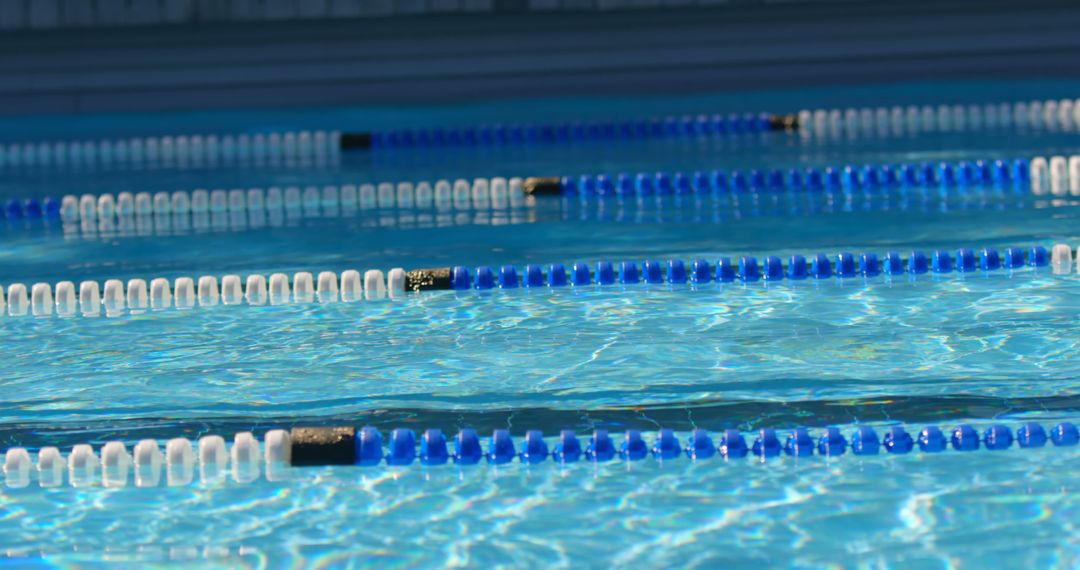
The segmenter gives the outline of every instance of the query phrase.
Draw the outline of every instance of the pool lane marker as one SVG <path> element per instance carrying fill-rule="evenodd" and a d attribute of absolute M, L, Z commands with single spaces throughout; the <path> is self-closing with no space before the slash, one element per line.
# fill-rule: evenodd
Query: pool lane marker
<path fill-rule="evenodd" d="M 381 130 L 366 132 L 342 133 L 341 138 L 341 150 L 362 150 L 389 151 L 422 148 L 497 146 L 519 146 L 547 144 L 566 144 L 590 141 L 605 141 L 697 137 L 713 137 L 775 131 L 798 131 L 798 115 L 760 113 L 704 114 L 660 117 L 626 120 L 610 120 L 537 124 L 503 124 L 455 127 L 413 128 Z"/>
<path fill-rule="evenodd" d="M 261 133 L 185 134 L 90 140 L 70 140 L 27 142 L 12 142 L 0 145 L 0 168 L 7 166 L 72 166 L 77 167 L 131 164 L 156 164 L 180 166 L 209 166 L 243 164 L 248 162 L 282 164 L 313 162 L 317 164 L 336 160 L 340 152 L 341 135 L 338 131 L 307 130 Z"/>
<path fill-rule="evenodd" d="M 922 251 L 913 251 L 905 257 L 894 251 L 879 258 L 877 253 L 793 255 L 786 260 L 770 255 L 758 260 L 756 256 L 720 257 L 714 264 L 702 258 L 688 263 L 678 259 L 660 260 L 609 262 L 537 265 L 499 267 L 481 266 L 472 270 L 464 266 L 405 270 L 397 267 L 386 273 L 380 270 L 304 273 L 249 274 L 244 280 L 238 275 L 188 277 L 143 279 L 106 280 L 103 286 L 96 281 L 64 281 L 55 284 L 37 283 L 28 289 L 23 283 L 8 284 L 6 299 L 0 285 L 0 309 L 12 317 L 27 316 L 120 316 L 127 310 L 190 309 L 222 305 L 274 305 L 370 301 L 402 297 L 411 292 L 448 290 L 545 289 L 639 284 L 705 287 L 711 283 L 774 284 L 784 281 L 918 278 L 951 274 L 980 274 L 1050 266 L 1053 274 L 1070 274 L 1073 266 L 1073 250 L 1068 244 L 1056 244 L 1049 251 L 1041 245 L 1025 249 L 1010 247 L 1000 251 L 994 248 Z"/>
<path fill-rule="evenodd" d="M 479 210 L 530 207 L 536 203 L 525 200 L 525 196 L 635 197 L 686 194 L 711 197 L 733 194 L 783 191 L 800 192 L 850 192 L 914 188 L 946 190 L 993 186 L 1018 188 L 1036 195 L 1080 196 L 1080 155 L 1008 160 L 982 160 L 913 164 L 870 164 L 762 171 L 753 170 L 605 174 L 555 177 L 504 177 L 371 184 L 281 187 L 132 193 L 67 195 L 58 201 L 54 198 L 18 200 L 9 198 L 1 212 L 7 220 L 59 218 L 65 222 L 121 220 L 145 216 L 285 211 L 316 214 L 337 209 Z"/>
<path fill-rule="evenodd" d="M 371 149 L 375 151 L 394 152 L 420 148 L 514 146 L 546 144 L 569 144 L 590 141 L 611 141 L 653 139 L 692 139 L 772 131 L 797 132 L 806 138 L 830 138 L 872 134 L 882 136 L 928 132 L 973 131 L 1002 128 L 1073 130 L 1080 122 L 1080 98 L 979 104 L 950 104 L 803 110 L 793 114 L 760 113 L 683 115 L 631 120 L 579 122 L 535 125 L 490 125 L 438 128 L 396 129 L 366 132 L 344 133 L 341 138 L 341 150 Z"/>
<path fill-rule="evenodd" d="M 506 265 L 496 268 L 481 266 L 473 269 L 463 266 L 408 271 L 405 275 L 405 291 L 579 287 L 646 284 L 695 285 L 699 287 L 713 283 L 750 283 L 834 279 L 894 278 L 953 274 L 974 274 L 1050 266 L 1055 274 L 1068 274 L 1072 271 L 1073 253 L 1068 244 L 1056 244 L 1049 253 L 1042 245 L 1025 249 L 1010 247 L 999 252 L 996 248 L 946 250 L 941 249 L 926 253 L 917 249 L 905 257 L 894 251 L 879 258 L 876 253 L 855 254 L 846 252 L 830 255 L 819 253 L 808 258 L 801 255 L 790 256 L 786 261 L 777 256 L 767 256 L 759 260 L 756 256 L 720 257 L 714 264 L 703 258 L 688 263 L 677 259 L 618 262 L 602 261 L 590 266 L 586 263 L 538 265 L 526 265 L 520 274 L 516 266 Z"/>
<path fill-rule="evenodd" d="M 202 165 L 260 163 L 320 162 L 337 160 L 342 151 L 363 150 L 390 152 L 423 148 L 514 146 L 642 139 L 717 137 L 743 133 L 796 132 L 807 138 L 832 138 L 865 134 L 887 135 L 926 132 L 971 131 L 999 128 L 1075 130 L 1080 123 L 1080 98 L 1026 102 L 817 109 L 788 114 L 764 113 L 682 115 L 641 119 L 560 123 L 414 128 L 343 132 L 326 130 L 249 133 L 155 135 L 122 139 L 16 142 L 0 144 L 0 166 L 76 166 L 122 164 Z"/>
<path fill-rule="evenodd" d="M 913 188 L 942 190 L 993 187 L 1014 189 L 1038 195 L 1080 196 L 1080 155 L 1029 158 L 930 162 L 898 164 L 876 164 L 815 167 L 786 169 L 678 172 L 651 172 L 527 178 L 522 185 L 523 191 L 531 195 L 577 196 L 583 199 L 591 197 L 635 197 L 671 195 L 717 196 L 774 192 L 875 192 Z"/>
<path fill-rule="evenodd" d="M 1004 103 L 969 104 L 909 105 L 905 106 L 819 109 L 798 111 L 796 121 L 801 135 L 808 138 L 833 138 L 872 134 L 882 135 L 927 132 L 976 131 L 987 129 L 1009 128 L 1074 131 L 1080 124 L 1080 98 Z"/>
<path fill-rule="evenodd" d="M 148 193 L 144 192 L 135 193 L 66 195 L 57 203 L 55 199 L 46 198 L 44 202 L 9 200 L 3 210 L 8 219 L 17 219 L 28 217 L 58 217 L 67 223 L 104 220 L 115 220 L 144 216 L 262 212 L 319 213 L 329 210 L 368 210 L 389 208 L 445 211 L 517 208 L 530 206 L 522 190 L 523 178 L 492 177 L 486 178 L 406 182 L 351 185 L 299 186 L 242 189 L 241 188 Z"/>
<path fill-rule="evenodd" d="M 298 272 L 290 276 L 280 272 L 271 275 L 249 274 L 243 282 L 239 275 L 225 275 L 220 280 L 215 276 L 203 275 L 196 280 L 190 277 L 166 278 L 120 280 L 115 279 L 105 280 L 103 288 L 96 280 L 81 281 L 77 288 L 73 281 L 61 281 L 54 288 L 47 283 L 35 283 L 28 294 L 25 284 L 16 283 L 7 286 L 6 311 L 9 316 L 75 316 L 80 314 L 85 317 L 118 316 L 129 310 L 189 309 L 220 305 L 275 305 L 342 302 L 375 301 L 404 295 L 406 278 L 404 269 L 397 268 L 385 273 L 380 270 L 368 270 L 362 274 L 356 270 L 346 270 L 339 273 L 324 271 L 315 276 L 308 272 Z M 5 307 L 4 289 L 0 286 L 0 310 Z"/>
<path fill-rule="evenodd" d="M 1027 422 L 1015 430 L 1003 424 L 988 425 L 981 433 L 970 424 L 961 424 L 947 430 L 931 425 L 911 433 L 901 425 L 883 426 L 883 437 L 870 425 L 858 425 L 846 436 L 841 428 L 779 430 L 765 427 L 748 433 L 733 429 L 724 430 L 716 439 L 705 429 L 696 429 L 681 437 L 670 429 L 659 429 L 652 438 L 633 428 L 618 436 L 600 428 L 581 438 L 574 430 L 562 430 L 555 439 L 545 437 L 541 430 L 529 430 L 517 442 L 507 429 L 499 429 L 483 439 L 474 429 L 462 429 L 450 440 L 437 428 L 423 430 L 419 438 L 410 427 L 390 430 L 388 439 L 374 427 L 295 427 L 288 431 L 277 429 L 266 432 L 261 443 L 251 432 L 236 433 L 230 447 L 220 435 L 204 435 L 194 443 L 183 437 L 166 441 L 163 452 L 159 440 L 141 439 L 130 451 L 124 441 L 109 441 L 96 450 L 91 444 L 76 444 L 65 457 L 57 447 L 44 447 L 36 452 L 36 465 L 29 449 L 10 446 L 4 454 L 4 472 L 7 488 L 28 487 L 34 479 L 43 488 L 70 486 L 145 487 L 189 485 L 197 480 L 204 484 L 219 483 L 227 477 L 239 483 L 255 482 L 263 472 L 269 481 L 288 478 L 288 468 L 310 466 L 407 467 L 417 463 L 425 467 L 490 465 L 563 466 L 576 463 L 637 462 L 651 458 L 662 463 L 686 458 L 691 461 L 764 462 L 784 456 L 806 460 L 816 456 L 832 460 L 845 456 L 905 455 L 916 451 L 929 455 L 943 452 L 1002 451 L 1015 447 L 1023 450 L 1076 447 L 1080 438 L 1076 425 L 1062 421 L 1048 430 L 1037 422 Z"/>

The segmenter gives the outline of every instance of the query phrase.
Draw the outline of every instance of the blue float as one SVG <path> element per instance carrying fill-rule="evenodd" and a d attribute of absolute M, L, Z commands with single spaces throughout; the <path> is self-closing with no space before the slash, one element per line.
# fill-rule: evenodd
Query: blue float
<path fill-rule="evenodd" d="M 505 289 L 518 288 L 519 285 L 517 272 L 515 267 L 511 265 L 504 265 L 500 267 L 498 282 L 500 288 Z"/>
<path fill-rule="evenodd" d="M 1039 246 L 1034 246 L 1029 251 L 1029 265 L 1036 267 L 1043 267 L 1049 265 L 1049 256 L 1046 248 Z"/>
<path fill-rule="evenodd" d="M 61 205 L 60 201 L 53 197 L 46 197 L 43 201 L 44 215 L 46 218 L 53 219 L 60 217 L 60 213 Z"/>
<path fill-rule="evenodd" d="M 441 430 L 433 428 L 425 431 L 421 438 L 420 451 L 420 458 L 421 464 L 432 466 L 446 464 L 450 458 L 446 439 Z"/>
<path fill-rule="evenodd" d="M 932 264 L 933 272 L 939 274 L 952 272 L 952 261 L 948 252 L 944 250 L 937 250 L 933 253 Z"/>
<path fill-rule="evenodd" d="M 743 282 L 755 282 L 759 280 L 761 276 L 756 258 L 752 256 L 744 256 L 740 258 L 738 277 Z"/>
<path fill-rule="evenodd" d="M 549 455 L 549 450 L 541 431 L 537 430 L 530 430 L 526 432 L 525 441 L 520 457 L 521 463 L 532 464 L 536 464 L 545 461 Z"/>
<path fill-rule="evenodd" d="M 644 281 L 649 284 L 661 284 L 664 282 L 663 277 L 663 268 L 659 261 L 653 260 L 647 260 L 643 262 L 643 267 Z"/>
<path fill-rule="evenodd" d="M 691 278 L 693 282 L 698 284 L 710 282 L 712 278 L 710 265 L 708 261 L 703 259 L 698 259 L 693 262 L 691 268 Z"/>
<path fill-rule="evenodd" d="M 983 441 L 987 449 L 992 450 L 1001 450 L 1008 449 L 1012 444 L 1014 439 L 1011 431 L 1008 427 L 1001 425 L 994 425 L 987 428 L 983 435 Z"/>
<path fill-rule="evenodd" d="M 567 273 L 565 265 L 561 263 L 550 264 L 548 268 L 547 283 L 549 287 L 562 287 L 567 285 L 568 283 Z"/>
<path fill-rule="evenodd" d="M 1000 256 L 997 250 L 993 248 L 983 248 L 980 253 L 980 268 L 985 271 L 991 271 L 1001 269 L 1001 261 Z"/>
<path fill-rule="evenodd" d="M 684 263 L 680 260 L 668 260 L 667 265 L 667 281 L 672 284 L 685 284 L 687 281 L 687 275 Z"/>
<path fill-rule="evenodd" d="M 468 268 L 463 266 L 456 266 L 452 268 L 451 275 L 451 288 L 455 290 L 467 290 L 471 288 L 471 281 Z"/>
<path fill-rule="evenodd" d="M 917 440 L 918 445 L 921 451 L 931 453 L 943 452 L 946 449 L 947 443 L 945 436 L 937 426 L 928 426 L 921 431 Z"/>
<path fill-rule="evenodd" d="M 35 199 L 28 199 L 24 201 L 24 212 L 27 218 L 34 219 L 39 219 L 43 217 L 42 205 Z"/>
<path fill-rule="evenodd" d="M 859 273 L 865 277 L 874 277 L 879 275 L 881 271 L 879 261 L 877 255 L 873 253 L 862 253 L 859 258 Z"/>
<path fill-rule="evenodd" d="M 1056 446 L 1076 446 L 1080 441 L 1080 433 L 1075 425 L 1069 422 L 1061 422 L 1052 428 L 1050 434 L 1052 443 Z"/>
<path fill-rule="evenodd" d="M 789 433 L 784 446 L 784 452 L 790 456 L 801 457 L 812 456 L 814 445 L 807 428 L 796 428 Z"/>
<path fill-rule="evenodd" d="M 716 281 L 723 283 L 735 281 L 736 271 L 730 259 L 726 257 L 722 257 L 717 261 L 716 276 Z"/>
<path fill-rule="evenodd" d="M 485 290 L 495 288 L 495 278 L 492 269 L 486 266 L 481 266 L 476 268 L 475 277 L 476 278 L 475 285 L 478 290 Z"/>
<path fill-rule="evenodd" d="M 770 428 L 758 430 L 758 434 L 752 446 L 752 452 L 755 457 L 764 458 L 775 457 L 781 454 L 782 446 L 774 430 Z"/>
<path fill-rule="evenodd" d="M 665 428 L 658 431 L 657 438 L 651 449 L 652 454 L 658 459 L 663 460 L 668 460 L 677 458 L 682 450 L 679 442 L 673 431 Z"/>
<path fill-rule="evenodd" d="M 387 453 L 386 458 L 387 465 L 398 466 L 406 466 L 411 464 L 416 458 L 416 439 L 413 430 L 406 428 L 397 428 L 392 431 Z"/>
<path fill-rule="evenodd" d="M 959 451 L 973 451 L 978 449 L 980 440 L 978 433 L 973 427 L 967 424 L 963 424 L 956 427 L 952 430 L 950 438 L 953 448 Z"/>
<path fill-rule="evenodd" d="M 524 285 L 529 288 L 533 288 L 544 287 L 546 283 L 542 268 L 539 265 L 531 264 L 525 267 L 524 281 Z"/>
<path fill-rule="evenodd" d="M 843 252 L 836 255 L 836 275 L 840 278 L 853 278 L 856 274 L 856 266 L 855 259 L 852 253 Z"/>
<path fill-rule="evenodd" d="M 976 261 L 974 253 L 971 249 L 963 248 L 956 251 L 956 270 L 959 272 L 973 272 L 976 268 Z"/>
<path fill-rule="evenodd" d="M 585 456 L 587 460 L 595 462 L 604 462 L 612 460 L 616 455 L 616 448 L 607 431 L 605 430 L 595 430 L 585 451 Z"/>
<path fill-rule="evenodd" d="M 358 431 L 355 436 L 355 442 L 356 464 L 362 466 L 372 466 L 377 465 L 383 460 L 383 454 L 382 437 L 379 431 L 373 427 L 365 426 Z"/>
<path fill-rule="evenodd" d="M 692 460 L 705 459 L 713 457 L 716 453 L 717 449 L 707 431 L 703 429 L 694 429 L 691 433 L 685 451 L 686 455 Z"/>
<path fill-rule="evenodd" d="M 460 431 L 454 439 L 454 453 L 453 458 L 455 462 L 460 465 L 474 465 L 480 462 L 484 455 L 481 445 L 479 436 L 475 430 L 466 428 Z"/>
<path fill-rule="evenodd" d="M 883 439 L 883 445 L 887 452 L 894 454 L 905 454 L 910 452 L 914 448 L 915 442 L 911 435 L 902 426 L 891 426 Z"/>
<path fill-rule="evenodd" d="M 820 253 L 815 255 L 812 261 L 810 272 L 815 279 L 824 279 L 832 276 L 832 272 L 831 265 L 828 258 L 825 254 Z"/>
<path fill-rule="evenodd" d="M 784 268 L 782 262 L 779 257 L 773 256 L 767 256 L 764 260 L 762 275 L 766 281 L 778 281 L 783 279 L 784 275 Z"/>
<path fill-rule="evenodd" d="M 1019 447 L 1024 448 L 1040 448 L 1046 445 L 1048 438 L 1045 429 L 1039 424 L 1033 422 L 1025 423 L 1025 424 L 1017 430 L 1016 437 Z"/>
<path fill-rule="evenodd" d="M 488 462 L 494 464 L 505 464 L 513 461 L 517 454 L 513 440 L 508 430 L 504 429 L 496 429 L 493 433 L 489 441 L 487 457 Z"/>
<path fill-rule="evenodd" d="M 619 449 L 619 456 L 623 459 L 629 461 L 638 461 L 646 458 L 649 453 L 649 447 L 638 430 L 627 430 L 624 440 Z"/>
<path fill-rule="evenodd" d="M 615 275 L 615 271 L 612 263 L 607 261 L 602 261 L 597 263 L 596 268 L 596 280 L 599 285 L 610 285 L 614 284 L 616 279 Z"/>
<path fill-rule="evenodd" d="M 893 276 L 903 275 L 904 271 L 904 263 L 900 253 L 893 251 L 889 251 L 884 258 L 884 271 L 886 275 Z"/>
<path fill-rule="evenodd" d="M 805 257 L 801 255 L 793 255 L 790 259 L 788 266 L 788 278 L 794 280 L 802 280 L 808 278 L 809 271 Z"/>
<path fill-rule="evenodd" d="M 908 262 L 908 272 L 913 275 L 924 274 L 928 272 L 929 268 L 929 264 L 925 255 L 920 251 L 913 251 L 910 256 Z"/>
<path fill-rule="evenodd" d="M 573 430 L 562 430 L 560 434 L 558 443 L 553 447 L 552 454 L 554 460 L 561 463 L 572 463 L 576 462 L 581 458 L 582 452 L 579 440 Z"/>
<path fill-rule="evenodd" d="M 1023 251 L 1020 248 L 1008 247 L 1003 252 L 1002 266 L 1007 269 L 1014 269 L 1023 267 L 1025 264 Z"/>
<path fill-rule="evenodd" d="M 879 453 L 880 442 L 877 434 L 873 428 L 869 426 L 860 426 L 856 428 L 851 440 L 851 445 L 852 453 L 856 455 L 875 455 Z"/>
<path fill-rule="evenodd" d="M 825 456 L 839 456 L 845 453 L 847 446 L 847 441 L 839 428 L 829 426 L 819 440 L 818 445 L 818 454 Z"/>
<path fill-rule="evenodd" d="M 588 286 L 591 282 L 591 275 L 588 265 L 584 263 L 574 263 L 571 270 L 571 283 L 575 286 Z"/>
<path fill-rule="evenodd" d="M 742 434 L 737 430 L 731 429 L 727 429 L 721 437 L 718 448 L 719 453 L 726 458 L 741 458 L 747 456 L 749 451 L 745 440 Z"/>

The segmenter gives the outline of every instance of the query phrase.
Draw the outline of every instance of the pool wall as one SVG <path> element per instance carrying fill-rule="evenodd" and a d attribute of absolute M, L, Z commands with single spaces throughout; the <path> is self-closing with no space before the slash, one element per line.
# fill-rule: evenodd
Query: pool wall
<path fill-rule="evenodd" d="M 799 3 L 780 7 L 738 3 L 729 6 L 621 12 L 495 13 L 402 18 L 240 22 L 209 22 L 197 25 L 37 30 L 0 33 L 0 50 L 13 55 L 0 64 L 0 114 L 157 110 L 310 105 L 394 104 L 562 96 L 601 96 L 771 88 L 842 83 L 985 78 L 1043 77 L 1074 78 L 1078 73 L 1080 6 L 1063 0 L 995 1 L 971 2 L 904 2 Z"/>

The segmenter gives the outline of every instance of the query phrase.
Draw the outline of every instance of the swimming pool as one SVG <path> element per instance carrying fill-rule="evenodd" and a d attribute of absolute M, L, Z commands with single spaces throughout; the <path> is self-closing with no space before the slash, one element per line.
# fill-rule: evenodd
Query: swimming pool
<path fill-rule="evenodd" d="M 1077 338 L 1071 331 L 1080 300 L 1076 263 L 1078 203 L 1067 161 L 1059 186 L 1034 184 L 1080 150 L 1071 124 L 971 124 L 967 105 L 1076 98 L 1080 84 L 971 82 L 599 101 L 569 100 L 401 110 L 363 109 L 75 119 L 60 129 L 55 118 L 18 119 L 4 145 L 0 263 L 7 361 L 0 411 L 6 482 L 0 490 L 0 548 L 13 564 L 44 566 L 124 564 L 214 567 L 465 566 L 649 566 L 1070 567 L 1079 563 L 1072 470 L 1077 466 Z M 27 156 L 24 141 L 101 141 L 199 133 L 262 133 L 492 124 L 565 122 L 829 109 L 938 105 L 948 103 L 949 128 L 811 130 L 573 140 L 441 148 L 387 148 L 286 157 L 220 154 L 215 161 Z M 263 462 L 263 453 L 282 454 L 281 430 L 344 427 L 347 438 L 322 443 L 293 431 L 292 460 L 307 467 Z M 530 176 L 556 180 L 557 195 L 522 195 Z M 64 456 L 42 468 L 41 450 L 56 447 Z"/>

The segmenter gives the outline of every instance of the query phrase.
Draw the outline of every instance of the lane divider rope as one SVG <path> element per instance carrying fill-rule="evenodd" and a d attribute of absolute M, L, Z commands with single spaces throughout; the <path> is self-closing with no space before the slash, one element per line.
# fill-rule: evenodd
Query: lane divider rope
<path fill-rule="evenodd" d="M 182 191 L 65 195 L 59 202 L 53 198 L 7 201 L 1 213 L 10 220 L 60 217 L 65 222 L 121 218 L 128 216 L 197 213 L 267 211 L 318 211 L 331 208 L 358 209 L 446 209 L 469 210 L 529 206 L 523 195 L 576 195 L 586 197 L 695 194 L 703 197 L 735 193 L 773 191 L 834 191 L 885 190 L 897 188 L 967 188 L 1011 184 L 1039 195 L 1080 195 L 1080 155 L 1011 160 L 986 160 L 894 165 L 887 164 L 761 171 L 666 172 L 569 177 L 486 178 L 369 184 L 286 187 Z"/>
<path fill-rule="evenodd" d="M 22 282 L 8 285 L 6 301 L 0 285 L 0 311 L 6 302 L 8 316 L 100 316 L 119 316 L 126 310 L 188 309 L 221 305 L 271 305 L 368 301 L 402 297 L 408 292 L 445 290 L 547 288 L 648 284 L 680 286 L 688 284 L 700 288 L 710 283 L 745 283 L 835 279 L 916 278 L 920 275 L 973 274 L 1051 266 L 1055 275 L 1072 273 L 1073 251 L 1068 244 L 1057 244 L 1049 251 L 1042 246 L 998 250 L 989 246 L 976 251 L 962 247 L 954 253 L 941 249 L 928 254 L 915 250 L 906 257 L 892 251 L 879 258 L 876 253 L 792 256 L 785 262 L 777 256 L 728 258 L 720 257 L 714 265 L 702 258 L 688 264 L 680 260 L 611 263 L 603 260 L 590 267 L 588 263 L 527 265 L 520 274 L 514 265 L 503 265 L 497 270 L 483 265 L 472 271 L 464 266 L 410 270 L 395 268 L 384 274 L 381 270 L 330 272 L 297 272 L 291 278 L 284 273 L 248 275 L 244 281 L 239 275 L 211 276 L 152 279 L 148 285 L 145 279 L 106 280 L 103 287 L 95 280 L 82 281 L 76 290 L 75 282 L 65 281 L 53 285 L 35 282 L 29 290 Z"/>
<path fill-rule="evenodd" d="M 295 427 L 288 431 L 277 429 L 266 432 L 261 442 L 250 432 L 236 433 L 230 447 L 220 435 L 205 435 L 194 444 L 186 438 L 173 438 L 162 447 L 158 440 L 144 438 L 130 450 L 124 441 L 109 441 L 97 450 L 90 444 L 75 445 L 65 457 L 56 446 L 40 448 L 33 459 L 29 449 L 11 446 L 4 454 L 4 472 L 8 488 L 29 487 L 33 472 L 40 487 L 76 486 L 125 487 L 132 481 L 136 487 L 188 485 L 195 481 L 196 467 L 202 483 L 214 483 L 230 475 L 238 483 L 255 481 L 263 470 L 270 481 L 287 478 L 289 467 L 342 465 L 404 467 L 418 463 L 427 467 L 513 464 L 536 466 L 545 463 L 564 466 L 576 463 L 636 462 L 641 460 L 674 461 L 686 456 L 691 461 L 719 459 L 729 462 L 752 460 L 763 462 L 784 456 L 806 460 L 815 456 L 834 460 L 849 454 L 862 458 L 880 455 L 904 455 L 916 451 L 929 455 L 942 452 L 1003 451 L 1015 447 L 1026 450 L 1075 447 L 1080 441 L 1080 433 L 1074 424 L 1062 421 L 1048 430 L 1036 422 L 1026 422 L 1015 430 L 1003 424 L 991 424 L 981 432 L 970 424 L 961 424 L 947 430 L 931 425 L 911 433 L 901 425 L 881 426 L 883 437 L 871 425 L 856 425 L 847 437 L 839 426 L 818 431 L 800 427 L 788 430 L 765 428 L 746 433 L 735 429 L 724 430 L 715 441 L 707 430 L 696 429 L 682 436 L 669 429 L 659 429 L 651 440 L 633 428 L 617 436 L 601 428 L 582 438 L 573 430 L 562 430 L 556 438 L 546 438 L 541 430 L 527 430 L 523 439 L 516 441 L 507 429 L 495 430 L 485 443 L 474 429 L 462 429 L 450 440 L 437 428 L 425 429 L 418 438 L 412 428 L 394 428 L 387 439 L 375 427 Z"/>
<path fill-rule="evenodd" d="M 245 304 L 254 306 L 314 303 L 371 301 L 402 296 L 405 290 L 406 275 L 404 269 L 396 268 L 385 274 L 380 270 L 368 270 L 362 274 L 356 270 L 337 272 L 321 271 L 316 278 L 310 272 L 297 272 L 291 277 L 283 273 L 275 273 L 268 277 L 261 274 L 249 274 L 243 282 L 239 275 L 226 275 L 219 281 L 217 277 L 205 275 L 196 280 L 189 277 L 179 277 L 171 281 L 165 278 L 156 278 L 148 281 L 136 278 L 126 282 L 116 279 L 106 280 L 103 287 L 95 280 L 81 281 L 77 288 L 73 281 L 61 281 L 53 287 L 48 283 L 35 283 L 28 292 L 24 284 L 16 283 L 8 286 L 6 299 L 0 286 L 0 310 L 6 302 L 8 316 L 74 316 L 78 314 L 89 317 L 102 315 L 116 316 L 128 310 L 192 309 L 196 307 Z"/>
<path fill-rule="evenodd" d="M 1069 130 L 1080 124 L 1080 98 L 1006 103 L 905 106 L 803 110 L 793 114 L 752 113 L 736 114 L 702 114 L 631 120 L 514 125 L 490 125 L 345 132 L 318 130 L 260 133 L 155 135 L 122 139 L 20 142 L 0 143 L 0 167 L 9 166 L 163 163 L 180 165 L 229 164 L 253 161 L 286 162 L 307 159 L 336 159 L 340 151 L 358 149 L 389 150 L 430 147 L 554 144 L 596 140 L 708 137 L 730 134 L 775 131 L 798 131 L 808 138 L 860 133 L 905 133 L 1018 127 Z"/>
<path fill-rule="evenodd" d="M 709 137 L 773 131 L 789 131 L 798 129 L 796 115 L 780 115 L 760 112 L 737 114 L 702 114 L 615 121 L 562 122 L 553 124 L 502 124 L 441 128 L 392 129 L 367 132 L 343 133 L 341 141 L 342 150 L 361 149 L 386 150 L 432 147 L 467 146 L 515 146 L 545 144 L 560 144 L 589 141 L 611 141 L 623 139 L 646 139 L 688 137 Z"/>
<path fill-rule="evenodd" d="M 815 167 L 801 169 L 773 170 L 672 172 L 603 174 L 526 179 L 523 186 L 525 193 L 533 195 L 566 195 L 588 197 L 688 194 L 711 196 L 730 194 L 787 191 L 801 192 L 826 191 L 874 191 L 901 188 L 930 188 L 941 189 L 995 186 L 1010 186 L 1039 195 L 1080 195 L 1080 155 L 1000 160 L 982 160 L 912 164 L 879 164 Z"/>
<path fill-rule="evenodd" d="M 822 253 L 810 256 L 792 255 L 786 262 L 777 256 L 766 256 L 760 263 L 755 255 L 737 258 L 720 257 L 713 267 L 707 259 L 697 259 L 688 264 L 674 258 L 663 263 L 658 260 L 647 260 L 640 265 L 630 260 L 617 264 L 604 260 L 591 267 L 586 263 L 539 265 L 527 265 L 520 277 L 515 266 L 505 265 L 496 270 L 483 265 L 471 271 L 465 266 L 426 270 L 415 270 L 406 274 L 406 291 L 447 289 L 456 290 L 607 285 L 662 284 L 678 285 L 739 282 L 744 283 L 832 279 L 846 279 L 907 276 L 913 279 L 922 274 L 941 275 L 955 272 L 959 274 L 1051 266 L 1055 274 L 1069 274 L 1072 268 L 1073 255 L 1069 244 L 1056 244 L 1049 253 L 1042 245 L 1026 249 L 1010 247 L 1000 252 L 995 248 L 983 248 L 976 252 L 967 248 L 956 250 L 955 257 L 948 250 L 940 249 L 928 254 L 917 250 L 904 257 L 893 250 L 880 259 L 876 253 L 839 253 L 832 256 Z"/>
<path fill-rule="evenodd" d="M 899 134 L 926 132 L 971 131 L 1011 127 L 1054 130 L 1074 130 L 1080 123 L 1080 98 L 1021 102 L 978 104 L 956 104 L 892 106 L 888 107 L 800 110 L 796 116 L 800 134 L 807 137 L 832 137 L 864 133 Z"/>
<path fill-rule="evenodd" d="M 202 166 L 229 165 L 247 162 L 263 162 L 287 164 L 291 162 L 318 162 L 334 160 L 340 154 L 340 132 L 316 130 L 262 133 L 216 134 L 187 134 L 76 141 L 13 142 L 0 145 L 0 168 L 7 166 L 91 166 L 133 164 L 157 164 L 181 166 Z"/>
<path fill-rule="evenodd" d="M 1038 208 L 1067 208 L 1077 205 L 1071 197 L 1056 195 L 1029 203 L 1028 197 L 1041 198 L 1016 189 L 982 186 L 951 189 L 891 188 L 868 191 L 779 192 L 720 195 L 682 194 L 607 198 L 559 197 L 547 201 L 517 194 L 513 200 L 490 197 L 440 203 L 431 208 L 365 208 L 333 202 L 308 203 L 300 208 L 284 209 L 140 214 L 65 221 L 59 217 L 59 201 L 53 201 L 57 209 L 47 216 L 41 214 L 40 203 L 22 207 L 17 215 L 10 215 L 1 229 L 35 231 L 60 225 L 63 237 L 92 239 L 139 236 L 174 236 L 211 231 L 236 232 L 290 226 L 299 219 L 357 219 L 362 227 L 413 229 L 468 225 L 512 225 L 550 221 L 669 224 L 698 223 L 724 224 L 747 218 L 793 217 L 872 212 L 924 212 L 936 215 L 969 211 Z"/>
<path fill-rule="evenodd" d="M 488 199 L 441 205 L 431 209 L 363 209 L 335 204 L 287 210 L 153 214 L 64 222 L 58 218 L 43 220 L 25 219 L 9 225 L 11 229 L 37 230 L 60 224 L 65 238 L 106 239 L 136 236 L 175 236 L 212 231 L 240 232 L 265 228 L 293 227 L 299 219 L 356 219 L 361 227 L 376 228 L 419 229 L 469 225 L 490 226 L 553 222 L 588 222 L 644 224 L 725 224 L 748 218 L 785 218 L 852 213 L 862 215 L 868 212 L 922 212 L 937 215 L 977 210 L 1003 210 L 1037 208 L 1067 208 L 1077 206 L 1076 200 L 1054 196 L 1030 201 L 1028 194 L 997 188 L 975 187 L 947 191 L 920 189 L 892 189 L 869 192 L 847 192 L 773 193 L 721 196 L 680 195 L 588 200 L 559 197 L 548 200 L 525 197 L 512 202 Z"/>
<path fill-rule="evenodd" d="M 1080 123 L 1080 100 L 1053 100 L 978 104 L 955 104 L 803 110 L 795 114 L 750 113 L 746 114 L 703 114 L 632 120 L 576 122 L 539 125 L 491 125 L 454 128 L 406 129 L 351 133 L 342 135 L 342 149 L 367 149 L 393 151 L 403 149 L 454 146 L 507 146 L 666 138 L 700 138 L 745 133 L 776 131 L 800 132 L 807 138 L 846 136 L 873 133 L 879 135 L 958 131 L 1017 127 L 1068 130 Z"/>
<path fill-rule="evenodd" d="M 183 214 L 287 211 L 321 212 L 328 209 L 363 210 L 396 208 L 400 209 L 467 210 L 516 208 L 529 205 L 522 190 L 523 180 L 519 178 L 486 178 L 427 181 L 351 185 L 299 186 L 223 190 L 225 189 L 164 192 L 128 192 L 99 194 L 66 195 L 58 203 L 53 199 L 46 199 L 45 203 L 8 201 L 4 211 L 9 220 L 30 217 L 58 216 L 64 223 L 104 219 L 114 220 L 127 217 Z"/>

